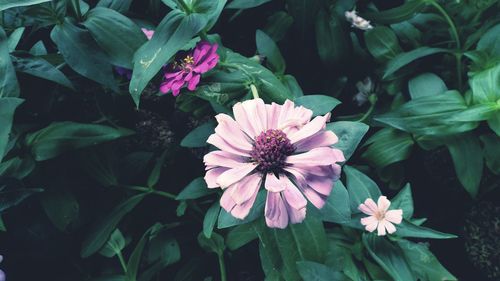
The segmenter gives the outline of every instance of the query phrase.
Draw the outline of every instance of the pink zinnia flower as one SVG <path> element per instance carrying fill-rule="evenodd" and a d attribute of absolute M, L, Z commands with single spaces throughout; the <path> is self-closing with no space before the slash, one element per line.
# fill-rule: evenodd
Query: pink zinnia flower
<path fill-rule="evenodd" d="M 174 96 L 179 95 L 181 87 L 187 84 L 187 88 L 191 91 L 195 90 L 200 80 L 202 74 L 207 72 L 215 67 L 219 60 L 219 56 L 216 52 L 219 45 L 213 44 L 203 41 L 198 43 L 193 52 L 194 53 L 189 54 L 179 61 L 176 61 L 169 65 L 170 70 L 166 71 L 164 76 L 165 80 L 161 85 L 160 90 L 163 93 L 168 93 L 170 90 Z"/>
<path fill-rule="evenodd" d="M 343 154 L 340 150 L 330 147 L 339 140 L 334 133 L 324 128 L 330 118 L 330 114 L 316 117 L 311 121 L 312 111 L 301 106 L 296 108 L 294 103 L 288 100 L 282 105 L 274 104 L 266 104 L 260 99 L 254 99 L 235 104 L 233 108 L 234 119 L 226 114 L 220 114 L 215 117 L 219 123 L 214 132 L 206 141 L 220 149 L 209 153 L 204 157 L 207 172 L 205 178 L 209 188 L 221 187 L 224 191 L 219 204 L 238 219 L 244 219 L 250 212 L 262 183 L 267 191 L 265 210 L 266 223 L 269 227 L 284 228 L 290 223 L 301 223 L 306 215 L 307 198 L 318 209 L 322 208 L 333 187 L 333 182 L 339 178 L 341 167 L 336 163 L 346 161 Z"/>
<path fill-rule="evenodd" d="M 367 231 L 372 232 L 376 229 L 378 230 L 378 236 L 382 236 L 386 235 L 386 229 L 389 234 L 395 233 L 396 229 L 393 224 L 400 224 L 402 221 L 402 216 L 403 212 L 402 209 L 392 210 L 388 210 L 390 206 L 391 202 L 384 196 L 379 196 L 377 204 L 370 198 L 366 199 L 364 203 L 359 205 L 358 209 L 369 216 L 361 219 L 361 224 L 364 225 Z"/>

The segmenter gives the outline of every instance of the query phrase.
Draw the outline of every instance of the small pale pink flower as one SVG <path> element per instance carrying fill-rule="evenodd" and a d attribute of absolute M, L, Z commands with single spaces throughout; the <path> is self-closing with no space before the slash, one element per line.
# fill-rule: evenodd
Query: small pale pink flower
<path fill-rule="evenodd" d="M 163 93 L 168 93 L 170 90 L 174 96 L 178 96 L 182 87 L 187 83 L 187 88 L 191 91 L 195 90 L 201 78 L 201 74 L 205 73 L 214 68 L 217 64 L 219 60 L 219 56 L 217 52 L 218 45 L 202 41 L 196 45 L 194 51 L 183 58 L 180 61 L 176 61 L 168 66 L 164 76 L 165 80 L 161 85 L 160 90 Z"/>
<path fill-rule="evenodd" d="M 141 28 L 141 29 L 146 36 L 148 40 L 152 40 L 151 39 L 153 36 L 155 31 L 154 30 L 150 30 L 145 28 Z"/>
<path fill-rule="evenodd" d="M 235 104 L 233 108 L 234 118 L 225 114 L 216 115 L 218 123 L 214 133 L 206 141 L 220 149 L 209 153 L 203 158 L 207 170 L 205 180 L 209 188 L 222 188 L 224 191 L 219 204 L 228 212 L 238 219 L 244 219 L 249 213 L 255 201 L 262 184 L 266 190 L 265 217 L 267 226 L 275 228 L 285 228 L 290 223 L 300 223 L 305 219 L 307 199 L 318 209 L 322 208 L 333 187 L 333 182 L 339 178 L 341 168 L 338 163 L 346 160 L 340 150 L 330 147 L 339 140 L 334 133 L 325 129 L 326 125 L 330 118 L 330 114 L 312 119 L 312 111 L 301 106 L 297 107 L 288 99 L 282 106 L 275 103 L 266 104 L 260 99 L 254 99 Z"/>
<path fill-rule="evenodd" d="M 361 224 L 364 225 L 367 231 L 372 232 L 377 228 L 378 236 L 382 236 L 386 235 L 386 229 L 389 234 L 395 233 L 396 229 L 395 224 L 400 224 L 402 221 L 402 216 L 403 212 L 402 209 L 393 210 L 389 210 L 391 202 L 384 196 L 379 196 L 377 204 L 370 198 L 366 199 L 365 202 L 359 205 L 358 209 L 369 216 L 361 219 Z"/>

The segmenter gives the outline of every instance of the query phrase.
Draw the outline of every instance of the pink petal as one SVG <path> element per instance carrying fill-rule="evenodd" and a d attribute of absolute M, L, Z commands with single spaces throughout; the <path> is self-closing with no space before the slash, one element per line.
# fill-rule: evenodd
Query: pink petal
<path fill-rule="evenodd" d="M 148 40 L 152 40 L 150 39 L 152 38 L 154 34 L 154 30 L 149 30 L 145 28 L 141 28 L 141 29 L 146 36 Z"/>
<path fill-rule="evenodd" d="M 243 108 L 250 123 L 256 136 L 263 132 L 267 129 L 267 113 L 265 105 L 262 99 L 253 99 L 251 100 L 247 100 L 242 103 Z"/>
<path fill-rule="evenodd" d="M 212 47 L 210 43 L 206 41 L 202 41 L 197 44 L 193 53 L 194 60 L 194 64 L 197 65 L 204 56 L 209 52 Z"/>
<path fill-rule="evenodd" d="M 327 120 L 331 119 L 330 118 L 330 113 L 329 113 L 324 116 L 318 116 L 316 117 L 310 122 L 305 125 L 300 129 L 296 132 L 291 135 L 289 135 L 289 139 L 293 145 L 299 141 L 304 140 L 314 135 L 325 128 Z"/>
<path fill-rule="evenodd" d="M 255 130 L 252 125 L 253 120 L 249 119 L 243 106 L 243 103 L 239 102 L 233 106 L 233 111 L 236 122 L 239 124 L 242 129 L 249 137 L 253 139 L 257 136 L 257 132 Z"/>
<path fill-rule="evenodd" d="M 280 193 L 268 192 L 267 195 L 265 209 L 265 217 L 267 226 L 273 228 L 279 228 L 283 229 L 287 227 L 288 221 L 288 215 L 286 207 L 281 197 Z"/>
<path fill-rule="evenodd" d="M 232 199 L 231 194 L 233 186 L 232 186 L 228 188 L 227 188 L 221 197 L 220 202 L 220 206 L 227 212 L 231 212 L 232 209 L 236 206 L 236 202 Z"/>
<path fill-rule="evenodd" d="M 250 151 L 253 149 L 253 145 L 250 143 L 250 139 L 244 134 L 240 127 L 238 123 L 229 116 L 225 114 L 219 114 L 215 116 L 215 117 L 218 122 L 218 124 L 214 131 L 227 142 L 230 143 L 239 150 Z"/>
<path fill-rule="evenodd" d="M 294 177 L 299 189 L 306 197 L 316 208 L 321 209 L 324 205 L 326 201 L 326 196 L 324 196 L 316 192 L 315 190 L 308 186 L 307 181 L 301 173 L 296 170 L 288 168 L 285 168 L 285 170 L 291 173 Z"/>
<path fill-rule="evenodd" d="M 222 138 L 217 134 L 213 134 L 207 139 L 207 143 L 211 144 L 224 151 L 234 154 L 246 157 L 250 157 L 249 153 L 246 151 L 241 150 L 235 147 L 231 144 L 230 144 Z"/>
<path fill-rule="evenodd" d="M 396 232 L 396 228 L 395 227 L 391 222 L 384 220 L 380 223 L 382 224 L 383 223 L 388 233 L 391 234 L 395 232 Z"/>
<path fill-rule="evenodd" d="M 377 230 L 377 234 L 378 236 L 382 236 L 386 235 L 386 230 L 385 225 L 382 220 L 381 222 L 378 223 Z"/>
<path fill-rule="evenodd" d="M 395 210 L 388 210 L 385 214 L 385 218 L 386 220 L 395 224 L 400 224 L 402 221 L 403 210 L 402 209 L 399 209 Z"/>
<path fill-rule="evenodd" d="M 245 164 L 241 164 L 239 167 L 230 169 L 227 171 L 221 174 L 217 179 L 217 184 L 223 188 L 229 187 L 230 186 L 239 181 L 246 176 L 256 168 L 256 165 L 252 163 L 247 163 Z"/>
<path fill-rule="evenodd" d="M 299 154 L 288 156 L 286 160 L 287 163 L 295 165 L 297 164 L 302 165 L 309 165 L 313 166 L 320 165 L 330 165 L 335 164 L 338 160 L 339 156 L 335 149 L 327 147 L 321 147 L 319 148 L 315 148 L 307 152 Z"/>
<path fill-rule="evenodd" d="M 369 215 L 373 215 L 374 213 L 369 207 L 364 204 L 360 204 L 358 207 L 358 211 L 359 210 L 365 214 Z"/>
<path fill-rule="evenodd" d="M 217 183 L 217 178 L 223 173 L 229 169 L 227 168 L 214 168 L 207 171 L 205 176 L 204 178 L 207 184 L 207 187 L 210 188 L 216 188 L 220 186 Z"/>
<path fill-rule="evenodd" d="M 319 147 L 330 146 L 338 142 L 338 137 L 331 131 L 322 131 L 311 137 L 304 140 L 302 140 L 296 143 L 296 152 L 301 152 L 310 150 L 314 148 Z"/>
<path fill-rule="evenodd" d="M 306 208 L 296 209 L 290 206 L 287 201 L 285 197 L 284 199 L 287 210 L 290 222 L 293 224 L 298 223 L 300 223 L 305 219 L 306 215 Z"/>
<path fill-rule="evenodd" d="M 236 167 L 243 163 L 247 162 L 245 158 L 225 151 L 212 151 L 204 156 L 203 160 L 206 166 L 218 166 L 232 168 Z"/>
<path fill-rule="evenodd" d="M 287 188 L 282 192 L 283 196 L 287 203 L 291 207 L 296 210 L 299 210 L 307 207 L 307 201 L 297 187 L 288 179 L 287 178 L 288 183 Z"/>
<path fill-rule="evenodd" d="M 364 203 L 364 205 L 372 212 L 370 213 L 366 213 L 365 211 L 365 214 L 369 214 L 370 215 L 376 213 L 378 213 L 378 209 L 377 205 L 371 198 L 367 198 Z"/>
<path fill-rule="evenodd" d="M 370 232 L 373 232 L 377 227 L 379 222 L 378 221 L 374 216 L 370 216 L 368 217 L 362 218 L 360 222 L 361 222 L 362 225 L 364 225 L 366 230 Z"/>
<path fill-rule="evenodd" d="M 256 191 L 249 200 L 240 205 L 236 205 L 231 212 L 231 214 L 235 217 L 239 219 L 245 219 L 251 210 L 255 202 L 256 198 L 258 194 L 258 188 Z"/>
<path fill-rule="evenodd" d="M 274 175 L 274 173 L 268 173 L 266 177 L 265 183 L 265 187 L 268 191 L 275 192 L 280 192 L 286 189 L 288 184 L 287 179 L 287 177 L 283 175 L 279 177 L 279 178 Z"/>
<path fill-rule="evenodd" d="M 197 74 L 196 74 L 189 80 L 188 84 L 188 88 L 191 92 L 192 91 L 196 90 L 196 88 L 201 79 L 201 75 Z"/>
<path fill-rule="evenodd" d="M 385 213 L 389 208 L 391 203 L 390 202 L 387 198 L 386 196 L 380 196 L 377 203 L 378 207 L 378 209 L 381 213 Z"/>
<path fill-rule="evenodd" d="M 330 193 L 333 187 L 333 180 L 331 176 L 322 177 L 313 175 L 308 175 L 306 178 L 307 184 L 317 192 L 323 195 L 328 196 Z"/>
<path fill-rule="evenodd" d="M 281 108 L 281 106 L 273 102 L 271 105 L 266 104 L 267 120 L 267 129 L 277 129 L 278 127 L 278 121 L 279 115 Z"/>
<path fill-rule="evenodd" d="M 259 173 L 255 173 L 246 176 L 242 179 L 234 184 L 234 188 L 232 189 L 231 196 L 236 203 L 236 204 L 240 205 L 252 198 L 253 195 L 257 193 L 261 185 L 262 179 L 262 175 Z"/>

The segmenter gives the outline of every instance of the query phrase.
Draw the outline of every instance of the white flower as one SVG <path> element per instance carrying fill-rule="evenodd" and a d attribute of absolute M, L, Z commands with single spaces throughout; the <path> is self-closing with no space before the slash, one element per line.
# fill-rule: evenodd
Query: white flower
<path fill-rule="evenodd" d="M 392 210 L 388 210 L 390 206 L 391 202 L 384 196 L 379 196 L 377 204 L 370 198 L 366 199 L 364 203 L 359 205 L 358 209 L 369 216 L 361 219 L 361 224 L 364 225 L 367 231 L 372 232 L 376 229 L 378 230 L 378 236 L 382 236 L 386 235 L 386 229 L 389 234 L 395 233 L 396 229 L 393 224 L 400 224 L 402 221 L 402 216 L 403 212 L 402 209 Z"/>
<path fill-rule="evenodd" d="M 363 81 L 359 81 L 356 83 L 356 87 L 358 91 L 358 92 L 353 98 L 353 100 L 358 104 L 356 105 L 361 106 L 367 102 L 368 100 L 369 95 L 373 93 L 374 87 L 374 85 L 370 77 L 366 77 Z"/>
<path fill-rule="evenodd" d="M 351 22 L 352 26 L 362 30 L 369 30 L 373 28 L 369 21 L 357 15 L 355 10 L 351 11 L 346 11 L 345 14 L 346 19 L 350 22 Z"/>

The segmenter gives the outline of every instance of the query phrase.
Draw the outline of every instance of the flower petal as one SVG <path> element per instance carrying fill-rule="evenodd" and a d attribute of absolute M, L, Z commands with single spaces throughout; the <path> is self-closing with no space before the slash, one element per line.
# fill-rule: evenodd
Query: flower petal
<path fill-rule="evenodd" d="M 326 123 L 330 118 L 330 113 L 329 113 L 324 116 L 318 116 L 313 119 L 313 120 L 305 125 L 300 129 L 296 132 L 288 136 L 292 144 L 294 144 L 298 142 L 299 141 L 304 140 L 314 135 L 320 131 L 321 130 L 325 128 L 326 124 Z"/>
<path fill-rule="evenodd" d="M 395 210 L 388 210 L 385 214 L 385 218 L 386 220 L 395 224 L 400 224 L 402 221 L 403 210 L 402 209 L 399 209 Z"/>
<path fill-rule="evenodd" d="M 384 213 L 389 209 L 391 203 L 387 198 L 386 196 L 380 196 L 377 202 L 379 212 Z"/>
<path fill-rule="evenodd" d="M 382 236 L 386 235 L 386 230 L 385 225 L 382 220 L 378 223 L 377 230 L 377 234 L 378 236 Z"/>
<path fill-rule="evenodd" d="M 286 189 L 282 192 L 283 196 L 287 203 L 291 207 L 296 210 L 299 210 L 307 207 L 307 201 L 304 197 L 304 196 L 294 184 L 287 178 L 288 184 Z"/>
<path fill-rule="evenodd" d="M 217 178 L 223 173 L 228 170 L 230 169 L 226 168 L 212 168 L 206 172 L 206 174 L 204 178 L 207 184 L 207 187 L 210 188 L 215 188 L 219 187 L 219 184 L 217 184 Z"/>
<path fill-rule="evenodd" d="M 320 165 L 332 165 L 336 163 L 339 156 L 336 150 L 328 147 L 322 147 L 318 148 L 315 148 L 307 152 L 299 154 L 293 155 L 287 157 L 286 162 L 290 164 L 309 165 L 313 166 Z"/>
<path fill-rule="evenodd" d="M 224 151 L 234 154 L 246 157 L 250 157 L 250 154 L 247 152 L 239 149 L 230 144 L 217 134 L 213 134 L 207 139 L 207 143 L 211 144 Z"/>
<path fill-rule="evenodd" d="M 287 180 L 286 176 L 282 175 L 278 178 L 279 177 L 276 177 L 274 173 L 268 173 L 266 177 L 265 183 L 265 187 L 268 191 L 275 192 L 280 192 L 286 189 L 288 183 L 285 181 Z"/>
<path fill-rule="evenodd" d="M 230 186 L 239 181 L 246 176 L 256 168 L 256 165 L 252 163 L 244 163 L 246 164 L 242 164 L 238 167 L 230 169 L 220 175 L 217 179 L 217 183 L 221 188 L 225 188 Z"/>
<path fill-rule="evenodd" d="M 287 207 L 288 217 L 289 215 L 289 220 L 292 224 L 299 223 L 300 223 L 305 219 L 306 215 L 306 207 L 300 208 L 301 209 L 296 209 L 290 206 L 290 204 L 288 203 L 286 198 L 284 198 L 286 209 Z"/>
<path fill-rule="evenodd" d="M 234 184 L 234 188 L 232 189 L 231 196 L 236 203 L 236 204 L 240 205 L 252 198 L 252 197 L 259 189 L 261 185 L 262 181 L 262 175 L 259 173 L 255 173 L 246 176 L 242 179 Z"/>
<path fill-rule="evenodd" d="M 236 201 L 235 203 L 231 196 L 232 188 L 234 187 L 230 186 L 232 187 L 227 188 L 221 197 L 220 201 L 220 205 L 225 211 L 230 213 L 232 209 L 236 206 Z"/>
<path fill-rule="evenodd" d="M 243 132 L 240 127 L 238 123 L 229 116 L 225 114 L 219 114 L 215 116 L 215 117 L 218 122 L 217 126 L 214 131 L 222 138 L 235 147 L 241 150 L 248 151 L 252 151 L 253 147 L 248 138 Z"/>
<path fill-rule="evenodd" d="M 197 74 L 195 74 L 190 80 L 189 78 L 188 84 L 188 88 L 191 92 L 192 91 L 196 90 L 196 88 L 201 78 L 201 75 Z"/>
<path fill-rule="evenodd" d="M 212 151 L 205 155 L 203 159 L 205 165 L 210 166 L 218 166 L 223 167 L 234 168 L 246 162 L 247 162 L 245 158 L 225 151 Z"/>
<path fill-rule="evenodd" d="M 370 232 L 373 232 L 377 227 L 379 222 L 378 221 L 374 216 L 368 216 L 370 217 L 361 218 L 360 223 L 365 226 L 365 229 Z"/>
<path fill-rule="evenodd" d="M 380 223 L 383 223 L 388 233 L 391 234 L 395 232 L 396 232 L 396 227 L 390 222 L 386 220 L 384 220 Z"/>
<path fill-rule="evenodd" d="M 305 178 L 309 186 L 317 192 L 323 195 L 328 196 L 330 193 L 333 187 L 333 178 L 330 176 L 322 177 L 313 175 L 309 175 Z"/>
<path fill-rule="evenodd" d="M 301 152 L 310 150 L 317 147 L 327 147 L 332 145 L 338 142 L 338 137 L 331 131 L 321 131 L 323 132 L 319 132 L 313 136 L 304 140 L 302 140 L 296 143 L 295 148 L 296 146 L 296 152 Z"/>
<path fill-rule="evenodd" d="M 273 228 L 279 228 L 284 229 L 288 224 L 288 215 L 286 207 L 280 193 L 270 192 L 268 190 L 267 195 L 265 209 L 265 217 L 267 226 Z"/>
<path fill-rule="evenodd" d="M 256 198 L 258 194 L 258 189 L 256 189 L 254 194 L 250 197 L 250 199 L 246 201 L 242 204 L 241 205 L 237 205 L 232 209 L 231 214 L 235 217 L 239 219 L 245 219 L 248 215 L 255 202 Z"/>
<path fill-rule="evenodd" d="M 378 213 L 378 208 L 376 203 L 371 198 L 367 198 L 364 203 L 365 206 L 369 209 L 370 209 L 372 214 L 374 213 Z M 369 213 L 364 213 L 367 214 Z"/>

